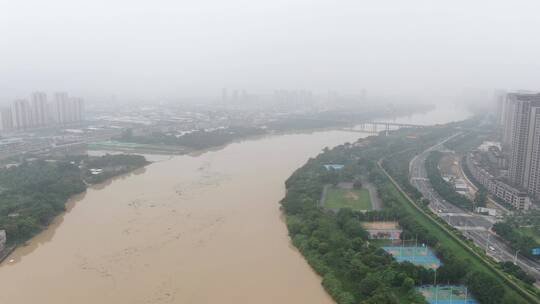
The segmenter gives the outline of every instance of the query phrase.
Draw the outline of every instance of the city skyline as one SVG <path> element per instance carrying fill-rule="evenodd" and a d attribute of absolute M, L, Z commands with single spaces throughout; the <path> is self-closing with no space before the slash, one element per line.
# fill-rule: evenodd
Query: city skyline
<path fill-rule="evenodd" d="M 0 3 L 0 101 L 0 303 L 87 304 L 165 303 L 278 304 L 511 304 L 540 303 L 540 52 L 538 0 L 489 0 L 471 1 L 393 0 L 371 1 L 327 0 L 184 0 L 25 0 Z"/>
<path fill-rule="evenodd" d="M 15 130 L 21 130 L 44 127 L 54 125 L 62 125 L 84 121 L 84 99 L 77 97 L 71 97 L 65 92 L 58 92 L 54 93 L 54 98 L 50 103 L 47 94 L 41 91 L 36 91 L 31 94 L 29 98 L 23 99 L 23 98 L 14 100 L 10 106 L 5 106 L 0 108 L 0 130 L 4 131 Z"/>

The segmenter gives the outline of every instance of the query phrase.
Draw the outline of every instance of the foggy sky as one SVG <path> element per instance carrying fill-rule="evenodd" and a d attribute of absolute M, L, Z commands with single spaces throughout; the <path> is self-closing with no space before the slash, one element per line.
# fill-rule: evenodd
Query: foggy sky
<path fill-rule="evenodd" d="M 538 1 L 475 1 L 397 0 L 393 1 L 291 0 L 179 0 L 175 1 L 99 0 L 0 0 L 0 99 L 7 100 L 25 96 L 35 90 L 63 90 L 84 96 L 108 96 L 112 94 L 128 98 L 175 97 L 195 95 L 218 95 L 222 87 L 243 89 L 256 92 L 270 91 L 277 88 L 306 89 L 323 92 L 330 89 L 353 93 L 365 88 L 370 92 L 427 96 L 448 96 L 465 88 L 540 89 L 540 22 Z"/>

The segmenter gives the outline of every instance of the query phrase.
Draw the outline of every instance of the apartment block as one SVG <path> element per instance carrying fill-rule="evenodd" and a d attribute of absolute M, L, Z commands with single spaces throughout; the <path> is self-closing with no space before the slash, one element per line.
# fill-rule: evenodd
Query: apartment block
<path fill-rule="evenodd" d="M 513 186 L 524 189 L 535 198 L 540 198 L 540 93 L 511 93 L 507 95 L 505 112 L 505 122 L 503 134 L 503 151 L 506 150 L 509 158 L 509 181 Z"/>

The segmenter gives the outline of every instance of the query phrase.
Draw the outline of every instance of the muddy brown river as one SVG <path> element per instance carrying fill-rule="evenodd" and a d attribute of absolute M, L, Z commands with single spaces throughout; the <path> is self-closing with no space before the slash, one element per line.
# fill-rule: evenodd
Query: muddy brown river
<path fill-rule="evenodd" d="M 20 248 L 0 268 L 0 303 L 20 304 L 133 303 L 333 303 L 320 284 L 320 279 L 291 245 L 279 208 L 279 201 L 284 195 L 284 182 L 291 173 L 326 146 L 331 147 L 357 138 L 363 134 L 337 131 L 315 132 L 317 133 L 273 136 L 231 144 L 220 150 L 207 152 L 197 156 L 160 157 L 157 162 L 137 171 L 92 188 L 69 203 L 67 212 L 58 218 L 50 228 L 33 239 L 28 246 Z"/>
<path fill-rule="evenodd" d="M 85 193 L 73 198 L 68 204 L 67 212 L 60 216 L 48 229 L 31 240 L 27 246 L 18 248 L 0 267 L 0 303 L 21 304 L 72 304 L 207 303 L 293 303 L 328 304 L 333 303 L 320 284 L 321 279 L 313 271 L 291 244 L 279 208 L 279 201 L 284 195 L 284 181 L 311 156 L 315 156 L 326 146 L 331 147 L 367 135 L 340 131 L 325 131 L 316 133 L 272 136 L 231 144 L 222 149 L 195 156 L 151 157 L 155 162 L 147 167 L 91 188 Z M 445 109 L 434 112 L 439 116 L 435 123 L 464 118 L 463 112 L 456 111 L 452 117 Z M 402 118 L 402 122 L 415 123 L 434 118 L 432 114 Z"/>

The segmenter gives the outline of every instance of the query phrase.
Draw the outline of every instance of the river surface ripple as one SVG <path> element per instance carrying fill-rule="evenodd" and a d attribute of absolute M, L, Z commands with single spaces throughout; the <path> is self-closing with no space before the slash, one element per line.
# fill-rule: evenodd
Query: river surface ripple
<path fill-rule="evenodd" d="M 39 303 L 43 304 L 148 303 L 293 303 L 329 304 L 333 303 L 320 284 L 320 279 L 292 246 L 279 207 L 279 201 L 284 195 L 284 181 L 310 157 L 317 155 L 323 148 L 354 141 L 365 134 L 339 131 L 325 131 L 308 134 L 280 135 L 234 143 L 220 150 L 207 152 L 196 156 L 159 157 L 156 162 L 144 168 L 93 187 L 70 200 L 67 212 L 57 218 L 49 228 L 31 240 L 28 246 L 18 248 L 10 258 L 12 263 L 5 262 L 0 268 L 0 303 L 20 304 Z M 448 120 L 448 112 L 443 111 L 441 117 Z M 414 116 L 407 118 L 407 122 L 414 122 Z"/>
<path fill-rule="evenodd" d="M 231 144 L 221 150 L 207 152 L 197 156 L 184 155 L 153 163 L 145 168 L 89 189 L 86 193 L 73 198 L 68 205 L 68 211 L 57 219 L 50 228 L 33 239 L 28 246 L 19 248 L 9 259 L 15 259 L 14 263 L 4 263 L 0 269 L 0 303 L 55 303 L 270 303 L 333 303 L 320 285 L 320 280 L 290 243 L 279 207 L 279 201 L 284 195 L 284 182 L 293 171 L 326 146 L 333 146 L 356 139 L 363 134 L 337 131 L 315 132 L 317 133 L 273 136 Z"/>

